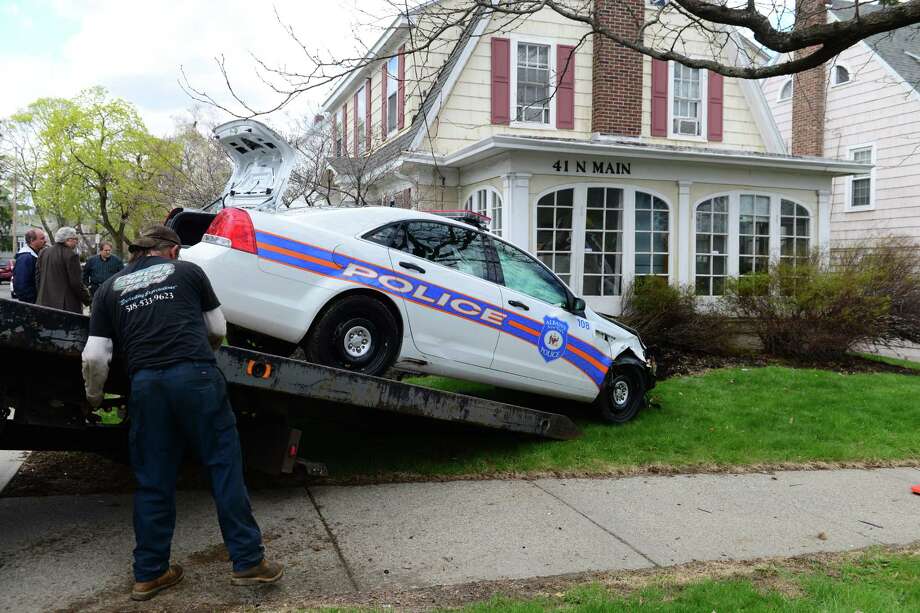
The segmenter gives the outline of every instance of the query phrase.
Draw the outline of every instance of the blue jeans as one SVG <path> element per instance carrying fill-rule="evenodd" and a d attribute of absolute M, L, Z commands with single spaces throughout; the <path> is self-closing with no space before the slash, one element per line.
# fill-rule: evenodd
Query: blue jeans
<path fill-rule="evenodd" d="M 215 365 L 204 362 L 183 362 L 161 368 L 140 370 L 132 376 L 130 402 L 130 440 L 131 460 L 137 482 L 134 500 L 134 525 L 136 540 L 134 555 L 134 573 L 136 581 L 149 581 L 162 575 L 168 568 L 176 515 L 175 498 L 177 476 L 185 448 L 189 447 L 198 453 L 201 463 L 208 469 L 221 532 L 235 571 L 245 570 L 260 563 L 263 557 L 261 533 L 253 515 L 243 476 L 241 452 L 235 417 L 227 397 L 225 380 Z"/>

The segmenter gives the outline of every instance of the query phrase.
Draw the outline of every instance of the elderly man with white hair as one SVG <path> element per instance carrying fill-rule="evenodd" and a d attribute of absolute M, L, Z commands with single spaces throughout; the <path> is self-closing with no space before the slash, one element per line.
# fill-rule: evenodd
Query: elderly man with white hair
<path fill-rule="evenodd" d="M 75 250 L 79 236 L 74 228 L 65 226 L 58 229 L 55 235 L 55 244 L 41 251 L 36 266 L 36 285 L 38 289 L 37 304 L 82 314 L 82 306 L 90 304 L 91 300 L 89 292 L 82 282 L 79 257 Z"/>

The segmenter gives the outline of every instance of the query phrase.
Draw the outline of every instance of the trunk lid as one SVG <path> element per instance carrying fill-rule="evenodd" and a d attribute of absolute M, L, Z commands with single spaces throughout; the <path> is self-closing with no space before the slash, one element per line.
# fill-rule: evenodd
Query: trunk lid
<path fill-rule="evenodd" d="M 282 137 L 262 123 L 249 119 L 241 119 L 222 124 L 214 129 L 214 135 L 232 161 L 233 169 L 231 176 L 219 200 L 222 208 L 229 207 L 252 208 L 269 211 L 275 210 L 279 205 L 294 166 L 295 152 Z"/>

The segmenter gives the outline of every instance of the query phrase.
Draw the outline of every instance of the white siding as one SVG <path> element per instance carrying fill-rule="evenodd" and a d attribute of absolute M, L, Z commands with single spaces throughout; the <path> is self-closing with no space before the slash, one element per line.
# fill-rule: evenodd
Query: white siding
<path fill-rule="evenodd" d="M 828 65 L 827 76 L 824 157 L 847 159 L 852 146 L 874 144 L 876 157 L 875 209 L 870 211 L 851 211 L 846 200 L 847 178 L 835 179 L 832 195 L 831 239 L 833 246 L 842 247 L 889 235 L 903 235 L 920 241 L 920 94 L 910 92 L 902 80 L 891 71 L 866 44 L 860 43 L 841 54 L 835 61 L 849 68 L 851 79 L 849 83 L 837 86 L 830 86 L 832 69 Z M 788 77 L 775 77 L 764 82 L 764 91 L 786 143 L 791 141 L 792 101 L 777 102 L 779 89 Z"/>

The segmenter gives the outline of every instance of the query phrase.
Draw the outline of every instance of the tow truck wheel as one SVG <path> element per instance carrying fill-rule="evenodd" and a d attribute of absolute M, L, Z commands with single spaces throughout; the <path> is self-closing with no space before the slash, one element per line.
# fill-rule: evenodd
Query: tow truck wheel
<path fill-rule="evenodd" d="M 397 354 L 399 339 L 397 322 L 388 308 L 378 300 L 364 295 L 347 296 L 335 303 L 324 312 L 306 342 L 304 348 L 308 359 L 316 363 L 376 376 L 382 375 L 393 363 Z"/>
<path fill-rule="evenodd" d="M 603 388 L 595 403 L 597 409 L 602 419 L 610 423 L 619 424 L 625 423 L 633 419 L 645 403 L 645 385 L 643 379 L 635 368 L 626 367 L 612 370 L 607 377 Z"/>

